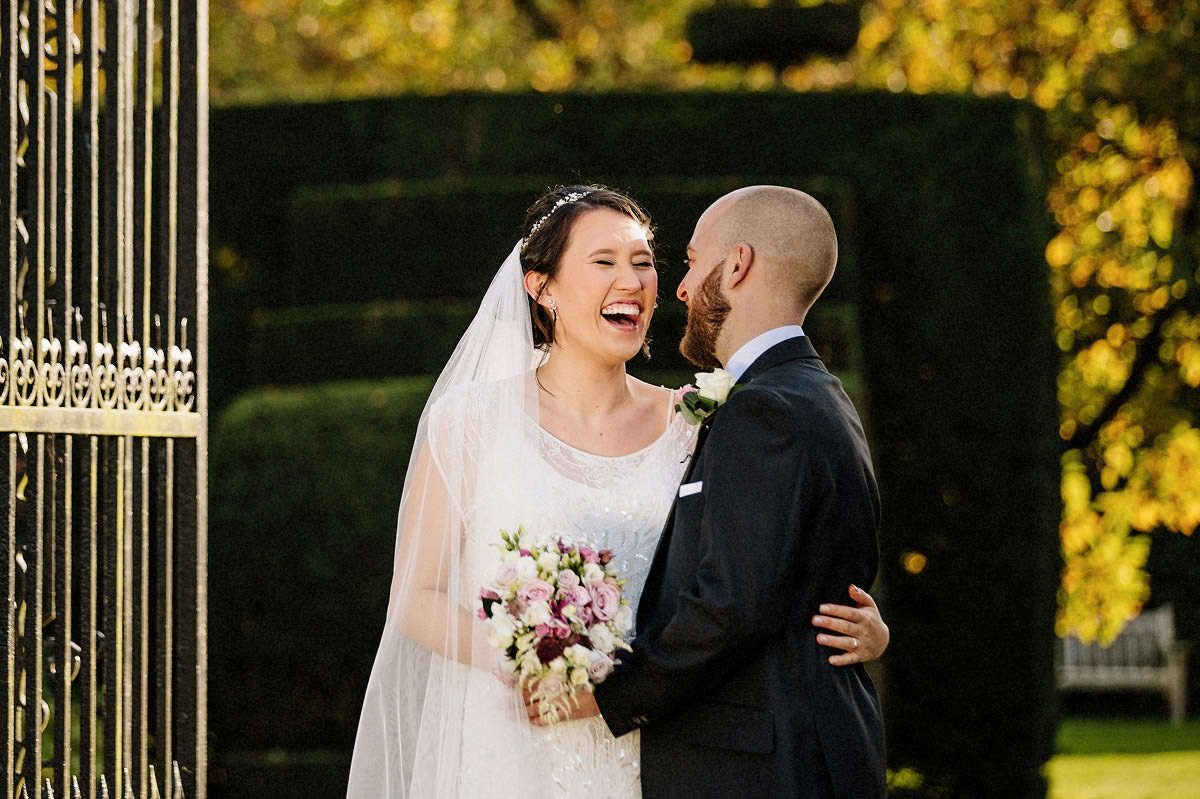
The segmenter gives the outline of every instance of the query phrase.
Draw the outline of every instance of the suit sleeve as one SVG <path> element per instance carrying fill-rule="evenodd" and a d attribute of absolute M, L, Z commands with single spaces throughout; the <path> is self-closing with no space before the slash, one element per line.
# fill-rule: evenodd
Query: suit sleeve
<path fill-rule="evenodd" d="M 748 387 L 732 398 L 715 419 L 693 478 L 704 481 L 699 530 L 675 530 L 670 545 L 696 546 L 700 564 L 694 577 L 681 591 L 673 614 L 663 623 L 640 634 L 618 668 L 597 688 L 596 699 L 606 722 L 616 736 L 670 714 L 725 675 L 805 608 L 797 606 L 806 575 L 796 571 L 804 565 L 797 555 L 808 509 L 820 503 L 822 463 L 805 449 L 797 413 L 771 392 Z"/>

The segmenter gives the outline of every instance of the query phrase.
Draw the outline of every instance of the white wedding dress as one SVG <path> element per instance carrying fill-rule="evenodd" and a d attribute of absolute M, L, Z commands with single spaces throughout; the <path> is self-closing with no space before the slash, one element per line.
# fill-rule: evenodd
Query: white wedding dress
<path fill-rule="evenodd" d="M 626 582 L 624 595 L 636 607 L 664 524 L 698 430 L 673 412 L 673 396 L 662 393 L 663 434 L 639 452 L 615 458 L 586 453 L 552 437 L 538 425 L 539 399 L 535 368 L 550 356 L 533 346 L 528 296 L 523 284 L 519 241 L 494 277 L 476 315 L 435 384 L 416 429 L 400 504 L 388 613 L 363 705 L 347 787 L 347 799 L 556 799 L 567 796 L 639 798 L 639 739 L 634 733 L 615 740 L 599 718 L 541 728 L 530 725 L 519 692 L 505 685 L 494 672 L 498 654 L 486 642 L 487 625 L 475 617 L 485 570 L 499 558 L 500 531 L 523 527 L 533 535 L 563 533 L 611 552 Z"/>
<path fill-rule="evenodd" d="M 671 414 L 666 430 L 656 441 L 637 453 L 615 457 L 593 455 L 565 444 L 531 422 L 521 442 L 537 452 L 505 453 L 486 466 L 478 483 L 474 506 L 465 516 L 467 531 L 462 550 L 465 584 L 473 595 L 463 599 L 475 603 L 485 568 L 497 560 L 500 529 L 512 531 L 522 524 L 531 534 L 562 532 L 599 548 L 610 549 L 626 583 L 623 594 L 636 609 L 661 531 L 694 442 L 696 427 L 687 424 L 664 402 L 664 414 Z M 462 737 L 461 797 L 544 799 L 581 795 L 592 799 L 632 799 L 640 796 L 639 736 L 636 732 L 615 740 L 599 716 L 542 728 L 531 727 L 514 690 L 505 686 L 494 673 L 473 667 L 468 673 Z M 532 771 L 512 768 L 513 741 L 532 732 L 532 749 L 539 765 Z M 514 473 L 513 462 L 523 466 Z"/>

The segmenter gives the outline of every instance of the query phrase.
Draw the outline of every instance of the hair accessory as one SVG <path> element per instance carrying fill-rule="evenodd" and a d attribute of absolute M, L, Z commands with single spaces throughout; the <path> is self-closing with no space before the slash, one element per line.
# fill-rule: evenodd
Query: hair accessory
<path fill-rule="evenodd" d="M 593 192 L 590 191 L 584 191 L 582 192 L 572 192 L 562 197 L 556 201 L 550 210 L 532 225 L 527 236 L 522 240 L 521 247 L 521 251 L 523 252 L 529 241 L 549 218 L 562 206 L 579 200 Z"/>

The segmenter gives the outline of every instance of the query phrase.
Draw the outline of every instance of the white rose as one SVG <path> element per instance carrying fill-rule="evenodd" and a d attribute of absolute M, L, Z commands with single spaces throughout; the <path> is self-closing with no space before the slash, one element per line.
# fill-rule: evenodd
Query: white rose
<path fill-rule="evenodd" d="M 612 661 L 607 655 L 595 653 L 588 667 L 588 672 L 593 682 L 598 683 L 603 681 L 613 669 L 613 665 Z"/>
<path fill-rule="evenodd" d="M 589 682 L 590 678 L 588 670 L 590 662 L 586 662 L 571 671 L 570 676 L 570 683 L 576 687 L 581 687 Z"/>
<path fill-rule="evenodd" d="M 603 582 L 606 575 L 602 567 L 596 563 L 588 563 L 584 565 L 583 574 L 583 582 L 585 585 Z"/>
<path fill-rule="evenodd" d="M 559 568 L 559 557 L 557 553 L 553 552 L 544 552 L 537 560 L 537 564 L 544 573 L 555 574 Z"/>
<path fill-rule="evenodd" d="M 535 579 L 538 575 L 538 570 L 537 563 L 531 556 L 522 556 L 517 562 L 517 577 L 523 582 Z"/>
<path fill-rule="evenodd" d="M 579 644 L 574 644 L 566 649 L 565 654 L 572 665 L 586 667 L 591 658 L 591 650 L 584 646 Z"/>
<path fill-rule="evenodd" d="M 512 645 L 515 628 L 512 618 L 506 612 L 496 611 L 489 621 L 487 637 L 490 645 L 497 649 L 506 649 Z"/>
<path fill-rule="evenodd" d="M 523 620 L 526 625 L 535 627 L 540 624 L 545 624 L 549 622 L 551 618 L 551 612 L 548 603 L 544 602 L 537 602 L 532 604 L 528 607 L 523 615 Z"/>
<path fill-rule="evenodd" d="M 725 402 L 735 381 L 733 375 L 725 370 L 719 368 L 711 372 L 695 373 L 696 383 L 699 396 L 713 401 L 719 404 Z"/>
<path fill-rule="evenodd" d="M 600 652 L 607 654 L 613 651 L 615 644 L 613 635 L 606 624 L 597 624 L 590 628 L 588 632 L 588 636 L 595 649 Z"/>
<path fill-rule="evenodd" d="M 617 610 L 613 620 L 617 630 L 622 634 L 627 634 L 633 629 L 634 619 L 632 607 L 627 604 L 622 604 Z"/>

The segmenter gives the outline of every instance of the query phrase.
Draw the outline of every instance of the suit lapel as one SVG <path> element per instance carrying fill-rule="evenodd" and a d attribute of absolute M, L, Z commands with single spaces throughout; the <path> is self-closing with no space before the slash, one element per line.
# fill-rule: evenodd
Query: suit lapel
<path fill-rule="evenodd" d="M 657 605 L 658 591 L 666 565 L 666 556 L 674 526 L 678 493 L 666 519 L 652 562 L 638 610 L 638 630 L 643 629 L 656 612 L 652 606 Z M 795 337 L 776 344 L 754 361 L 738 381 L 738 385 L 745 385 L 770 368 L 791 360 L 812 358 L 821 363 L 808 337 Z M 712 418 L 703 423 L 697 435 L 697 441 L 680 485 L 690 482 L 712 423 Z"/>

